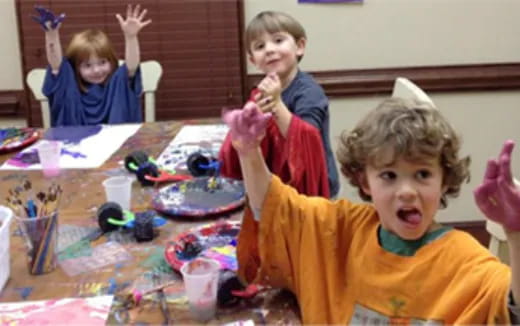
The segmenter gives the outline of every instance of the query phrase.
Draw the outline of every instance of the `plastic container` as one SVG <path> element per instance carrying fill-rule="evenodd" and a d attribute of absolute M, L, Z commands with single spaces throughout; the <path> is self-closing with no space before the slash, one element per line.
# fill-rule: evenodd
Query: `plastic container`
<path fill-rule="evenodd" d="M 59 175 L 60 171 L 60 167 L 61 149 L 62 145 L 61 142 L 55 141 L 46 141 L 39 144 L 38 149 L 38 153 L 44 176 L 49 177 L 53 177 Z"/>
<path fill-rule="evenodd" d="M 206 322 L 214 318 L 216 311 L 218 283 L 219 276 L 220 264 L 216 260 L 203 258 L 197 258 L 185 264 L 181 267 L 187 298 L 188 297 L 190 313 L 194 319 L 200 322 Z"/>
<path fill-rule="evenodd" d="M 129 210 L 131 201 L 131 188 L 133 179 L 125 176 L 118 176 L 114 177 L 111 177 L 103 181 L 103 185 L 105 190 L 106 198 L 107 202 L 113 202 L 117 203 L 121 206 L 123 210 Z"/>
<path fill-rule="evenodd" d="M 10 236 L 10 224 L 12 220 L 13 216 L 12 210 L 4 206 L 0 206 L 0 266 L 0 292 L 2 291 L 10 275 Z"/>

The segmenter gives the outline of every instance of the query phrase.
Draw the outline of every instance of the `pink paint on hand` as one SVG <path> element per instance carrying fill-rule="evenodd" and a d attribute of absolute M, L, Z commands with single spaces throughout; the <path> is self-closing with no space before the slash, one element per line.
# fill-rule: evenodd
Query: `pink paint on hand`
<path fill-rule="evenodd" d="M 226 111 L 223 112 L 222 117 L 223 121 L 229 126 L 234 147 L 238 152 L 246 152 L 258 146 L 264 136 L 267 125 L 272 115 L 269 113 L 263 113 L 254 102 L 248 100 L 243 109 L 238 109 Z"/>
<path fill-rule="evenodd" d="M 515 181 L 512 176 L 511 167 L 511 157 L 514 146 L 514 142 L 510 140 L 504 143 L 501 153 L 497 159 L 489 159 L 482 184 L 474 190 L 474 197 L 477 204 L 481 211 L 490 219 L 502 225 L 506 230 L 513 231 L 520 231 L 520 186 Z"/>

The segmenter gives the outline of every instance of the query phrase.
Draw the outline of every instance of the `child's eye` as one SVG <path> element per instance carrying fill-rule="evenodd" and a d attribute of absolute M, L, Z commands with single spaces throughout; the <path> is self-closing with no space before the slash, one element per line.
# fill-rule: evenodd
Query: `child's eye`
<path fill-rule="evenodd" d="M 384 180 L 394 180 L 397 176 L 395 172 L 391 171 L 385 171 L 379 174 L 380 178 L 382 178 Z"/>
<path fill-rule="evenodd" d="M 256 50 L 260 50 L 264 48 L 264 44 L 262 43 L 258 43 L 256 44 L 252 47 Z"/>
<path fill-rule="evenodd" d="M 284 39 L 283 37 L 279 37 L 275 39 L 275 42 L 277 43 L 281 43 L 285 40 Z"/>
<path fill-rule="evenodd" d="M 430 177 L 431 177 L 432 173 L 428 170 L 424 169 L 425 170 L 419 170 L 416 174 L 417 178 L 422 179 L 426 179 Z"/>
<path fill-rule="evenodd" d="M 107 63 L 107 60 L 105 59 L 101 59 L 100 64 L 103 65 Z"/>

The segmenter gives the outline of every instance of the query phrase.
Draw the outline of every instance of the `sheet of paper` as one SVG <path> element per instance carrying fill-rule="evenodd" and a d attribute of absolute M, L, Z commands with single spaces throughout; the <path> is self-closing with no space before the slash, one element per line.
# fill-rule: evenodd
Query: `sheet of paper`
<path fill-rule="evenodd" d="M 157 159 L 158 165 L 168 170 L 172 170 L 187 171 L 186 162 L 189 155 L 196 152 L 200 152 L 204 155 L 209 155 L 213 157 L 217 157 L 221 146 L 229 129 L 226 124 L 213 124 L 211 125 L 188 125 L 184 126 Z"/>
<path fill-rule="evenodd" d="M 63 140 L 63 147 L 60 160 L 60 168 L 64 169 L 73 168 L 96 168 L 100 166 L 131 136 L 141 127 L 141 124 L 125 124 L 123 125 L 103 125 L 99 132 L 87 136 L 77 142 L 71 142 Z M 40 143 L 47 140 L 39 140 L 39 141 L 7 160 L 0 168 L 2 170 L 17 170 L 21 169 L 38 170 L 42 168 L 38 158 L 37 149 Z M 70 136 L 75 138 L 75 135 Z"/>
<path fill-rule="evenodd" d="M 113 299 L 112 295 L 102 296 L 84 298 L 68 298 L 56 300 L 30 301 L 7 303 L 0 303 L 0 325 L 17 325 L 21 326 L 28 325 L 80 325 L 101 326 L 106 324 Z"/>

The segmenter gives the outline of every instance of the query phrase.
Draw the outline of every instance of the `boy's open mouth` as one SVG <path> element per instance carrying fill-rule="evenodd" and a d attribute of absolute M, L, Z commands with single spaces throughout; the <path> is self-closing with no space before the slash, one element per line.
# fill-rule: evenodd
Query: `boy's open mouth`
<path fill-rule="evenodd" d="M 413 226 L 415 226 L 419 225 L 422 219 L 422 215 L 420 211 L 418 209 L 414 208 L 402 208 L 397 211 L 397 215 L 399 219 Z"/>

